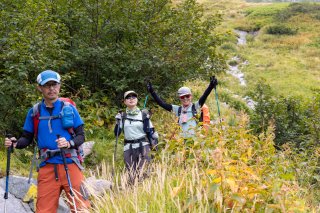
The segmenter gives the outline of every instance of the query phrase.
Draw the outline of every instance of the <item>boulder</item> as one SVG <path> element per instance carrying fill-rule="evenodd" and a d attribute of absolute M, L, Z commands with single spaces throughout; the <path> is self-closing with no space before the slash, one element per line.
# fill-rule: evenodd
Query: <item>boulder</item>
<path fill-rule="evenodd" d="M 108 181 L 109 180 L 100 179 L 96 179 L 96 178 L 92 176 L 92 177 L 87 178 L 85 182 L 86 186 L 88 191 L 91 196 L 100 196 L 104 194 L 104 193 L 112 188 L 112 182 Z"/>
<path fill-rule="evenodd" d="M 27 183 L 28 179 L 29 178 L 10 175 L 9 178 L 9 188 L 8 198 L 7 200 L 3 199 L 0 199 L 0 208 L 4 208 L 5 204 L 6 205 L 6 209 L 8 213 L 31 213 L 35 211 L 34 206 L 33 199 L 32 199 L 27 203 L 23 202 L 23 198 L 27 193 L 32 184 L 36 185 L 36 181 L 32 179 L 30 184 Z M 61 197 L 59 201 L 59 206 L 58 213 L 69 213 L 70 211 L 68 207 Z M 5 192 L 5 187 L 6 179 L 5 177 L 0 179 L 0 194 L 4 194 Z"/>

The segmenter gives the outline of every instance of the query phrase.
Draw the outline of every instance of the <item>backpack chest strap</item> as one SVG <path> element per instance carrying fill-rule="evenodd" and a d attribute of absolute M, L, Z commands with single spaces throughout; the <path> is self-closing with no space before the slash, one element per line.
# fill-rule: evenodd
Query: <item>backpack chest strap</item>
<path fill-rule="evenodd" d="M 127 120 L 131 122 L 143 122 L 143 120 L 135 119 L 130 118 L 126 117 L 126 118 L 123 119 L 126 120 Z"/>
<path fill-rule="evenodd" d="M 42 120 L 48 120 L 49 133 L 50 132 L 51 134 L 53 130 L 52 129 L 51 120 L 61 118 L 61 117 L 60 115 L 56 115 L 54 116 L 39 116 L 39 118 L 37 119 Z"/>
<path fill-rule="evenodd" d="M 60 115 L 56 115 L 54 116 L 39 116 L 39 118 L 37 119 L 42 120 L 51 120 L 61 118 L 61 116 Z"/>

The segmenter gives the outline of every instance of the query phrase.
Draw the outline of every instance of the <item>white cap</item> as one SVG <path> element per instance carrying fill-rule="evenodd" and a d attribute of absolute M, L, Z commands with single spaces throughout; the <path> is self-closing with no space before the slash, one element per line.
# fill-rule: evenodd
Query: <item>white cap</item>
<path fill-rule="evenodd" d="M 192 94 L 190 88 L 186 87 L 181 87 L 178 91 L 178 96 L 180 97 L 186 95 L 191 95 Z"/>
<path fill-rule="evenodd" d="M 124 93 L 124 100 L 129 94 L 133 94 L 137 96 L 139 95 L 134 91 L 128 91 Z"/>

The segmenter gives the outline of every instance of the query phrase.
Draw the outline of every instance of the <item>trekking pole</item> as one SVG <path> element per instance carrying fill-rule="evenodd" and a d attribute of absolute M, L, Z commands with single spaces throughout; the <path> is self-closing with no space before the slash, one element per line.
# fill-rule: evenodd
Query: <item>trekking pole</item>
<path fill-rule="evenodd" d="M 214 89 L 215 93 L 215 97 L 218 111 L 218 114 L 219 118 L 221 124 L 222 121 L 220 111 L 219 103 L 218 98 L 218 94 L 216 88 L 216 86 Z"/>
<path fill-rule="evenodd" d="M 143 109 L 147 108 L 146 107 L 147 102 L 148 98 L 148 95 L 146 95 L 146 96 Z"/>
<path fill-rule="evenodd" d="M 115 165 L 116 159 L 117 147 L 119 135 L 120 127 L 120 119 L 117 118 L 117 126 L 116 137 L 116 141 L 114 151 L 114 158 L 113 160 Z M 114 175 L 114 167 L 115 167 L 113 164 L 112 175 L 113 177 Z M 118 112 L 121 113 L 121 111 Z"/>
<path fill-rule="evenodd" d="M 70 191 L 70 194 L 72 199 L 75 212 L 76 213 L 77 213 L 77 210 L 75 200 L 74 194 L 72 186 L 70 179 L 69 172 L 68 173 L 68 168 L 65 155 L 65 150 L 62 148 L 60 148 L 61 155 L 63 160 L 64 167 L 66 172 L 66 175 Z M 57 135 L 58 140 L 60 137 L 60 135 Z"/>
<path fill-rule="evenodd" d="M 9 181 L 10 165 L 11 153 L 13 153 L 13 142 L 11 146 L 7 148 L 7 157 L 6 174 L 6 182 L 4 198 L 5 199 L 4 206 L 4 211 L 5 213 L 7 212 L 6 205 L 6 200 L 8 199 L 9 185 Z M 10 139 L 12 136 L 11 134 L 7 134 L 6 137 Z"/>
<path fill-rule="evenodd" d="M 37 147 L 35 144 L 33 156 L 30 168 L 29 175 L 28 184 L 32 183 L 31 182 L 33 172 L 33 168 L 34 164 L 37 164 L 36 160 L 37 162 L 36 155 L 37 151 Z"/>

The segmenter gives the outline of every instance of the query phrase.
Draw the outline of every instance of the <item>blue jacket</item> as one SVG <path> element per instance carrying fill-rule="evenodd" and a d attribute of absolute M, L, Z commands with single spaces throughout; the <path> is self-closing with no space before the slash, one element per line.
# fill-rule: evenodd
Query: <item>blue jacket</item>
<path fill-rule="evenodd" d="M 61 137 L 65 137 L 67 141 L 71 141 L 71 136 L 68 131 L 68 130 L 63 128 L 61 118 L 56 118 L 58 119 L 53 119 L 49 121 L 50 119 L 40 120 L 38 128 L 38 149 L 42 149 L 46 148 L 52 150 L 58 149 L 57 143 L 55 140 L 57 139 L 57 135 L 60 135 Z M 61 111 L 63 102 L 58 99 L 57 101 L 53 103 L 53 110 L 51 115 L 47 109 L 43 99 L 40 105 L 40 116 L 47 116 L 52 116 L 59 115 Z M 34 133 L 34 127 L 32 113 L 33 115 L 33 108 L 31 108 L 28 113 L 25 121 L 23 129 L 29 132 Z M 70 105 L 73 109 L 74 117 L 74 129 L 84 124 L 78 112 L 74 106 Z M 46 163 L 59 164 L 63 164 L 62 156 L 57 155 L 40 164 L 40 167 L 44 166 Z M 71 159 L 67 158 L 67 163 L 72 163 Z M 49 123 L 50 121 L 52 131 L 50 132 Z"/>

